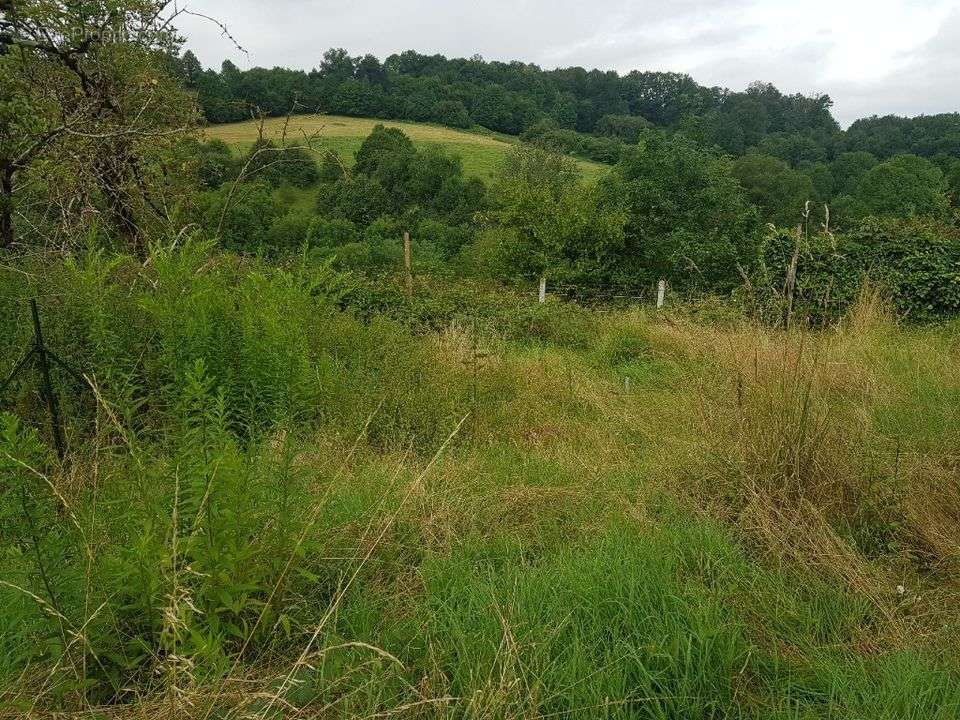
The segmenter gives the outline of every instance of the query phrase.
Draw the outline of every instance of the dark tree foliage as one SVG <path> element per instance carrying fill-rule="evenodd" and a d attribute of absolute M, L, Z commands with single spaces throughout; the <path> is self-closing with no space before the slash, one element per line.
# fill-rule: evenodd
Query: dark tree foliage
<path fill-rule="evenodd" d="M 912 118 L 892 116 L 866 118 L 856 121 L 843 136 L 843 147 L 850 152 L 867 152 L 882 160 L 900 154 L 911 154 L 928 158 L 941 154 L 960 158 L 960 112 Z"/>
<path fill-rule="evenodd" d="M 515 136 L 546 120 L 556 128 L 616 138 L 633 144 L 646 123 L 669 130 L 681 129 L 700 141 L 736 155 L 755 149 L 793 164 L 827 161 L 843 150 L 866 150 L 881 158 L 908 151 L 928 158 L 938 153 L 960 156 L 957 115 L 914 119 L 878 118 L 857 122 L 845 136 L 830 113 L 830 96 L 787 95 L 768 83 L 753 83 L 744 93 L 698 85 L 688 74 L 634 71 L 625 75 L 577 67 L 546 71 L 535 65 L 519 62 L 486 62 L 481 58 L 452 58 L 407 51 L 380 61 L 372 55 L 353 57 L 341 49 L 328 49 L 318 67 L 309 72 L 280 68 L 240 70 L 227 61 L 219 72 L 202 71 L 191 52 L 184 55 L 180 63 L 183 75 L 197 92 L 206 117 L 213 123 L 243 119 L 255 110 L 277 116 L 293 110 L 435 122 L 461 128 L 479 125 Z"/>
<path fill-rule="evenodd" d="M 624 275 L 649 282 L 665 277 L 678 288 L 728 290 L 740 283 L 739 268 L 750 266 L 756 255 L 759 225 L 757 215 L 733 173 L 729 159 L 704 150 L 686 138 L 650 131 L 637 147 L 629 150 L 613 172 L 603 182 L 604 191 L 612 203 L 623 202 L 627 213 L 625 252 L 621 269 Z"/>
<path fill-rule="evenodd" d="M 518 62 L 487 62 L 478 56 L 467 59 L 422 54 L 409 50 L 380 61 L 374 56 L 351 57 L 344 49 L 327 50 L 318 68 L 308 72 L 280 68 L 240 70 L 226 62 L 219 72 L 203 71 L 191 52 L 180 58 L 181 73 L 197 93 L 206 118 L 213 123 L 247 119 L 253 111 L 279 116 L 293 110 L 438 123 L 463 129 L 476 125 L 512 135 L 552 132 L 549 146 L 596 160 L 614 163 L 620 154 L 609 144 L 596 143 L 593 136 L 633 144 L 647 126 L 685 134 L 703 144 L 736 156 L 757 153 L 779 158 L 795 169 L 830 162 L 846 152 L 866 152 L 881 160 L 900 154 L 960 159 L 960 113 L 915 118 L 875 117 L 858 121 L 844 133 L 831 114 L 832 100 L 828 95 L 785 94 L 769 83 L 755 82 L 742 92 L 701 85 L 683 73 L 633 71 L 625 75 L 576 67 L 545 71 L 533 64 Z"/>
<path fill-rule="evenodd" d="M 307 187 L 318 181 L 320 174 L 316 160 L 312 153 L 306 149 L 295 147 L 279 147 L 270 140 L 262 140 L 253 144 L 244 160 L 245 174 L 247 178 L 259 180 L 274 186 L 287 184 L 296 187 Z"/>
<path fill-rule="evenodd" d="M 643 117 L 627 115 L 606 115 L 600 119 L 595 129 L 596 133 L 601 136 L 614 138 L 629 144 L 636 144 L 645 130 L 652 127 L 651 123 Z"/>
<path fill-rule="evenodd" d="M 280 208 L 269 187 L 260 182 L 233 187 L 227 184 L 217 190 L 201 193 L 196 200 L 196 206 L 192 212 L 197 222 L 218 238 L 224 247 L 240 251 L 257 251 L 264 247 L 271 226 L 280 213 Z"/>
<path fill-rule="evenodd" d="M 481 181 L 465 179 L 460 161 L 434 148 L 419 151 L 400 129 L 378 125 L 364 141 L 356 154 L 356 163 L 351 173 L 325 165 L 324 174 L 325 182 L 318 197 L 317 212 L 326 217 L 348 220 L 358 226 L 367 227 L 383 216 L 401 217 L 442 219 L 448 225 L 462 225 L 470 222 L 474 213 L 484 208 L 486 203 L 485 190 Z"/>
<path fill-rule="evenodd" d="M 625 146 L 622 140 L 614 137 L 597 137 L 581 133 L 568 129 L 556 128 L 550 121 L 544 121 L 527 129 L 520 137 L 526 142 L 536 144 L 551 151 L 580 157 L 604 163 L 615 164 L 621 157 Z"/>
<path fill-rule="evenodd" d="M 227 181 L 235 179 L 240 172 L 241 161 L 235 157 L 229 146 L 221 140 L 215 139 L 203 142 L 191 138 L 184 140 L 178 151 L 183 158 L 182 167 L 193 171 L 201 187 L 206 190 L 213 190 L 218 188 Z"/>
<path fill-rule="evenodd" d="M 737 159 L 733 165 L 733 173 L 745 190 L 750 201 L 760 209 L 763 219 L 782 227 L 792 227 L 802 222 L 802 217 L 807 201 L 814 199 L 815 189 L 810 175 L 801 171 L 791 169 L 789 165 L 781 159 L 769 155 L 751 154 Z"/>

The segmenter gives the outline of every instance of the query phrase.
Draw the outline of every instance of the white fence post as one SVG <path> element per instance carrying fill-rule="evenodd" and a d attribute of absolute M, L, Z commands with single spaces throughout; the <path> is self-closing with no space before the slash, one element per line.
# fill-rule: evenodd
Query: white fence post
<path fill-rule="evenodd" d="M 666 282 L 663 278 L 658 282 L 657 297 L 657 309 L 662 309 L 665 303 L 666 287 Z"/>
<path fill-rule="evenodd" d="M 541 276 L 539 283 L 539 294 L 538 298 L 540 304 L 545 303 L 546 293 L 546 276 Z"/>

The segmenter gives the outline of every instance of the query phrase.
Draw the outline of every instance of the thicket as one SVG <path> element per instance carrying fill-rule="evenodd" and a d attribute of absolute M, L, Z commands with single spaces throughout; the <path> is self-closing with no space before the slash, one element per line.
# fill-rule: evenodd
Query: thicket
<path fill-rule="evenodd" d="M 755 300 L 754 293 L 760 294 L 780 315 L 790 309 L 799 316 L 821 323 L 835 321 L 849 309 L 866 286 L 880 287 L 896 313 L 902 318 L 919 322 L 928 322 L 947 319 L 960 312 L 960 231 L 928 219 L 887 219 L 871 218 L 849 231 L 837 234 L 819 231 L 811 235 L 795 232 L 773 232 L 764 240 L 756 287 L 746 289 L 747 301 Z"/>
<path fill-rule="evenodd" d="M 415 274 L 452 278 L 478 278 L 530 285 L 545 275 L 554 293 L 586 299 L 617 295 L 644 297 L 663 278 L 683 296 L 732 295 L 773 320 L 784 301 L 813 323 L 841 316 L 868 282 L 883 288 L 902 317 L 921 322 L 955 312 L 951 289 L 957 266 L 956 233 L 942 172 L 916 156 L 901 156 L 882 163 L 864 154 L 844 154 L 831 165 L 842 179 L 836 204 L 824 201 L 808 177 L 779 160 L 755 154 L 733 159 L 681 136 L 645 129 L 606 176 L 594 185 L 583 184 L 577 165 L 540 140 L 519 145 L 508 154 L 492 186 L 465 177 L 458 160 L 435 148 L 420 150 L 399 130 L 380 125 L 363 141 L 352 163 L 296 149 L 286 162 L 283 148 L 265 148 L 278 159 L 263 172 L 248 172 L 243 183 L 231 181 L 196 196 L 183 215 L 230 249 L 280 258 L 306 250 L 315 258 L 329 258 L 338 270 L 355 270 L 374 278 L 396 273 L 403 264 L 402 236 L 412 234 Z M 231 160 L 224 145 L 215 142 L 194 153 L 198 177 L 206 185 L 227 167 L 252 167 L 258 149 Z M 314 208 L 301 202 L 293 209 L 281 198 L 305 176 L 301 165 L 310 162 Z M 763 223 L 776 220 L 773 231 Z"/>

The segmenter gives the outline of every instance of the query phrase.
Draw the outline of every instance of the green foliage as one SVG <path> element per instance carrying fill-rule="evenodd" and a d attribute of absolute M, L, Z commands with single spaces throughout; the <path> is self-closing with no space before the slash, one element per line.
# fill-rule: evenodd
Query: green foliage
<path fill-rule="evenodd" d="M 384 216 L 403 217 L 407 220 L 405 229 L 411 230 L 423 219 L 435 219 L 451 226 L 462 226 L 471 222 L 474 214 L 486 205 L 485 189 L 481 181 L 464 179 L 461 162 L 435 148 L 417 150 L 407 136 L 398 129 L 378 125 L 362 144 L 356 155 L 356 163 L 353 172 L 321 186 L 317 202 L 317 211 L 327 218 L 349 221 L 359 228 L 367 227 Z"/>
<path fill-rule="evenodd" d="M 310 236 L 310 230 L 314 217 L 311 213 L 301 210 L 295 210 L 276 218 L 267 230 L 265 246 L 273 253 L 288 254 L 302 247 L 308 240 Z"/>
<path fill-rule="evenodd" d="M 927 321 L 951 316 L 960 311 L 960 234 L 955 228 L 927 219 L 900 220 L 870 218 L 848 230 L 835 234 L 816 233 L 806 240 L 788 232 L 774 233 L 765 240 L 763 255 L 765 271 L 759 285 L 782 301 L 788 266 L 799 241 L 794 308 L 796 316 L 821 321 L 837 319 L 857 300 L 867 282 L 881 289 L 899 315 L 915 321 Z"/>
<path fill-rule="evenodd" d="M 307 232 L 307 240 L 311 246 L 320 247 L 334 247 L 358 241 L 359 235 L 356 225 L 349 220 L 341 219 L 326 219 L 315 215 L 311 220 Z"/>
<path fill-rule="evenodd" d="M 636 144 L 647 129 L 651 128 L 651 123 L 642 117 L 627 115 L 606 115 L 599 120 L 595 129 L 595 134 L 617 138 L 628 144 Z"/>
<path fill-rule="evenodd" d="M 341 179 L 331 185 L 325 185 L 321 187 L 317 197 L 317 210 L 319 214 L 335 219 L 342 219 L 359 226 L 366 226 L 392 209 L 393 203 L 387 192 L 378 181 L 363 174 L 357 174 Z"/>
<path fill-rule="evenodd" d="M 933 163 L 917 156 L 902 155 L 877 165 L 864 174 L 857 185 L 854 197 L 858 211 L 863 215 L 908 218 L 916 216 L 926 216 L 939 219 L 946 219 L 950 203 L 946 197 L 947 187 L 943 174 Z"/>
<path fill-rule="evenodd" d="M 254 252 L 266 245 L 268 232 L 281 211 L 269 187 L 260 183 L 248 184 L 226 184 L 219 189 L 198 194 L 191 214 L 203 229 L 220 240 L 225 247 L 233 250 Z"/>
<path fill-rule="evenodd" d="M 396 128 L 389 128 L 378 124 L 365 140 L 356 154 L 356 171 L 372 177 L 387 180 L 393 175 L 403 173 L 408 163 L 416 153 L 414 145 L 402 131 Z"/>
<path fill-rule="evenodd" d="M 216 190 L 226 182 L 235 180 L 239 177 L 241 169 L 241 161 L 236 158 L 228 145 L 221 140 L 215 139 L 203 142 L 192 139 L 186 139 L 178 150 L 183 156 L 183 161 L 185 166 L 193 169 L 199 182 L 201 188 L 207 190 Z"/>
<path fill-rule="evenodd" d="M 536 146 L 519 146 L 508 156 L 495 192 L 500 204 L 495 217 L 500 226 L 512 232 L 499 236 L 503 242 L 496 248 L 503 254 L 497 265 L 511 268 L 513 276 L 531 278 L 544 275 L 559 283 L 595 284 L 604 280 L 611 273 L 618 254 L 623 248 L 623 217 L 616 205 L 607 204 L 598 189 L 582 187 L 576 166 L 569 160 Z"/>
<path fill-rule="evenodd" d="M 604 163 L 613 164 L 619 160 L 623 151 L 623 140 L 615 133 L 620 132 L 630 135 L 632 131 L 622 123 L 605 129 L 601 137 L 596 137 L 568 129 L 555 128 L 550 122 L 545 121 L 531 127 L 524 131 L 520 137 L 524 141 L 538 145 L 553 152 L 572 155 Z M 634 131 L 639 132 L 641 128 L 637 127 Z"/>
<path fill-rule="evenodd" d="M 468 128 L 473 125 L 473 121 L 463 102 L 456 100 L 445 100 L 437 103 L 434 107 L 431 114 L 431 119 L 442 124 L 452 127 L 459 128 Z"/>
<path fill-rule="evenodd" d="M 845 134 L 843 144 L 849 151 L 867 152 L 879 158 L 887 158 L 903 154 L 912 154 L 929 158 L 941 153 L 960 157 L 960 113 L 948 113 L 936 115 L 928 115 L 911 118 L 892 116 L 866 118 L 854 122 Z"/>
<path fill-rule="evenodd" d="M 838 195 L 853 195 L 856 191 L 859 184 L 864 175 L 878 164 L 877 158 L 873 154 L 862 152 L 846 152 L 839 155 L 831 164 L 831 172 L 836 182 L 836 191 Z"/>
<path fill-rule="evenodd" d="M 616 270 L 623 285 L 653 284 L 662 277 L 679 289 L 705 288 L 724 291 L 738 285 L 738 266 L 750 267 L 754 259 L 757 236 L 757 218 L 734 174 L 729 160 L 705 151 L 682 136 L 668 137 L 659 133 L 649 133 L 637 148 L 630 150 L 611 175 L 601 183 L 601 190 L 612 204 L 622 202 L 627 215 L 622 263 Z"/>
<path fill-rule="evenodd" d="M 805 173 L 791 169 L 785 162 L 769 155 L 750 154 L 737 159 L 733 165 L 733 173 L 746 191 L 747 197 L 760 209 L 763 220 L 782 227 L 793 227 L 800 223 L 805 204 L 814 197 L 814 187 L 811 178 Z"/>
<path fill-rule="evenodd" d="M 700 585 L 683 581 L 683 553 L 702 553 L 724 563 L 726 551 L 712 536 L 679 539 L 660 531 L 641 533 L 625 527 L 605 531 L 599 541 L 549 554 L 538 562 L 526 562 L 519 544 L 465 543 L 452 557 L 428 563 L 424 571 L 429 637 L 436 661 L 451 669 L 450 687 L 453 694 L 475 698 L 484 709 L 496 713 L 576 714 L 581 717 L 634 717 L 657 718 L 708 717 L 724 713 L 735 704 L 729 677 L 760 661 L 754 656 L 739 621 Z M 486 683 L 489 677 L 506 680 L 522 675 L 530 679 L 523 698 L 510 692 L 498 697 Z M 506 628 L 510 629 L 511 653 L 498 652 Z M 469 665 L 458 658 L 463 651 L 470 654 Z M 607 703 L 617 697 L 615 709 Z"/>
<path fill-rule="evenodd" d="M 320 174 L 315 157 L 309 150 L 297 146 L 279 147 L 270 140 L 259 140 L 252 145 L 243 161 L 244 179 L 264 182 L 274 187 L 286 184 L 296 187 L 307 187 L 320 180 Z"/>

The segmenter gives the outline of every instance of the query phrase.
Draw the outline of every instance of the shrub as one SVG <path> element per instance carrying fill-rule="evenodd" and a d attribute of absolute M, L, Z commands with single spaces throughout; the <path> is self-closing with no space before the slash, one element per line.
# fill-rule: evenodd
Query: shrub
<path fill-rule="evenodd" d="M 457 100 L 447 100 L 437 103 L 434 107 L 431 114 L 434 121 L 451 127 L 460 128 L 469 128 L 473 125 L 473 121 L 463 103 Z"/>
<path fill-rule="evenodd" d="M 839 318 L 859 296 L 866 281 L 879 286 L 898 314 L 915 321 L 926 321 L 950 316 L 960 311 L 960 231 L 944 224 L 925 219 L 901 220 L 869 218 L 848 231 L 832 234 L 818 234 L 798 240 L 795 234 L 781 232 L 770 235 L 765 242 L 763 252 L 765 273 L 758 284 L 765 297 L 782 304 L 788 301 L 784 295 L 787 273 L 794 252 L 799 248 L 793 304 L 795 317 L 821 322 Z"/>
<path fill-rule="evenodd" d="M 344 219 L 330 219 L 314 216 L 310 222 L 307 233 L 307 239 L 311 246 L 322 247 L 334 247 L 358 241 L 359 235 L 357 228 L 351 221 Z"/>
<path fill-rule="evenodd" d="M 297 250 L 308 240 L 310 231 L 314 218 L 312 213 L 300 210 L 294 210 L 275 219 L 267 232 L 264 245 L 271 253 L 278 254 Z"/>
<path fill-rule="evenodd" d="M 280 214 L 281 210 L 270 188 L 260 183 L 252 184 L 226 185 L 217 190 L 199 194 L 197 198 L 195 214 L 203 228 L 211 235 L 219 238 L 225 248 L 237 251 L 255 252 L 262 248 L 266 241 L 269 228 Z"/>
<path fill-rule="evenodd" d="M 246 169 L 246 178 L 264 182 L 275 187 L 286 184 L 301 188 L 310 186 L 321 179 L 315 156 L 308 150 L 300 147 L 279 147 L 270 140 L 254 143 L 245 159 Z"/>

